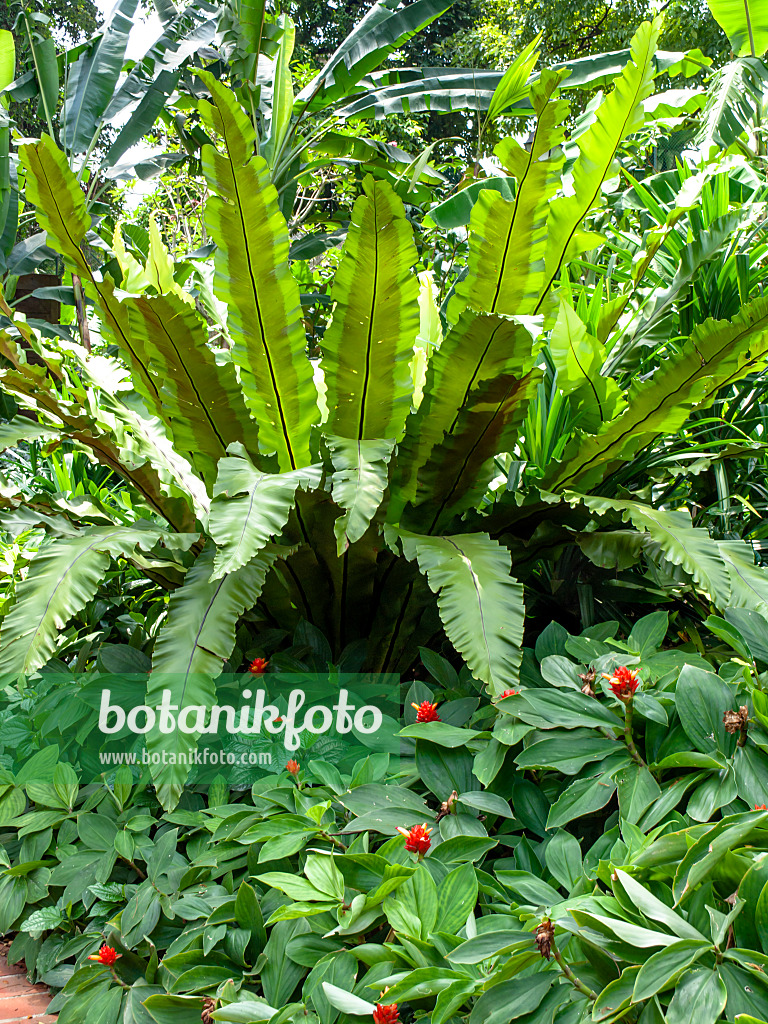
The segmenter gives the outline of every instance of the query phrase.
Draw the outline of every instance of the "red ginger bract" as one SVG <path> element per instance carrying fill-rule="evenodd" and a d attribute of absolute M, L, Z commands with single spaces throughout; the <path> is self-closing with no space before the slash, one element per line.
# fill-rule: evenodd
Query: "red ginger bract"
<path fill-rule="evenodd" d="M 431 843 L 430 834 L 432 829 L 426 827 L 426 822 L 422 825 L 413 826 L 409 831 L 401 826 L 396 829 L 406 838 L 405 847 L 406 851 L 423 855 L 430 849 Z"/>
<path fill-rule="evenodd" d="M 416 723 L 437 721 L 441 721 L 440 717 L 437 713 L 437 703 L 432 703 L 425 700 L 420 704 L 412 703 L 412 706 L 417 710 Z"/>
<path fill-rule="evenodd" d="M 268 660 L 263 658 L 257 657 L 251 663 L 248 670 L 250 674 L 259 675 L 264 674 L 269 664 Z"/>
<path fill-rule="evenodd" d="M 121 955 L 117 953 L 115 949 L 104 944 L 99 950 L 98 954 L 93 954 L 87 958 L 107 966 L 112 966 Z"/>
<path fill-rule="evenodd" d="M 291 758 L 286 764 L 285 768 L 291 775 L 297 776 L 300 770 L 300 766 L 298 762 Z"/>
<path fill-rule="evenodd" d="M 373 1014 L 373 1018 L 374 1024 L 401 1024 L 398 1012 L 398 1004 L 391 1004 L 387 1005 L 377 1004 Z"/>
<path fill-rule="evenodd" d="M 610 687 L 614 694 L 621 700 L 627 701 L 633 696 L 637 689 L 639 684 L 638 671 L 622 666 L 615 669 L 611 675 L 603 673 L 603 677 L 609 680 Z"/>

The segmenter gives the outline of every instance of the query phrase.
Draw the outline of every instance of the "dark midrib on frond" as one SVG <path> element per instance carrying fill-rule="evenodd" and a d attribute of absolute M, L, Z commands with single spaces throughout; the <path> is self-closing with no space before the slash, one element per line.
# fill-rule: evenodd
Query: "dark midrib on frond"
<path fill-rule="evenodd" d="M 576 352 L 571 339 L 570 329 L 568 330 L 569 346 L 575 361 L 578 367 L 593 393 L 596 402 L 598 407 L 601 422 L 604 422 L 604 412 L 595 386 L 591 378 L 586 372 L 583 367 Z"/>
<path fill-rule="evenodd" d="M 372 209 L 373 221 L 374 255 L 373 277 L 369 319 L 366 344 L 365 369 L 360 407 L 360 416 L 358 430 L 358 439 L 364 439 L 366 408 L 371 369 L 372 341 L 374 317 L 377 296 L 379 251 L 378 222 L 375 192 L 370 201 Z"/>
<path fill-rule="evenodd" d="M 501 409 L 513 391 L 517 391 L 525 382 L 525 378 L 520 379 L 513 379 L 513 382 L 507 390 L 501 400 L 497 403 L 497 407 L 467 453 L 458 472 L 455 476 L 450 490 L 446 495 L 440 505 L 427 532 L 431 535 L 437 524 L 444 510 L 450 501 L 463 476 L 469 462 L 488 431 L 495 421 Z"/>
<path fill-rule="evenodd" d="M 399 613 L 390 637 L 390 641 L 382 665 L 381 672 L 386 672 L 396 644 L 414 588 L 413 579 L 408 585 L 404 599 Z"/>
<path fill-rule="evenodd" d="M 617 149 L 624 135 L 628 121 L 638 102 L 637 98 L 642 90 L 644 74 L 643 73 L 633 101 L 623 122 L 618 141 L 611 151 L 609 160 L 594 192 L 584 212 L 580 215 L 570 231 L 562 248 L 558 262 L 549 280 L 544 286 L 539 300 L 534 310 L 533 315 L 538 313 L 561 268 L 569 245 L 580 225 L 600 193 L 605 175 L 610 168 Z"/>
<path fill-rule="evenodd" d="M 178 364 L 183 371 L 186 377 L 198 403 L 204 414 L 224 453 L 226 453 L 227 446 L 206 406 L 198 388 L 188 369 L 185 361 L 174 339 L 166 327 L 162 319 L 158 316 L 157 321 L 178 359 Z M 180 318 L 180 314 L 175 314 L 174 318 Z"/>
<path fill-rule="evenodd" d="M 502 327 L 504 321 L 500 321 L 493 330 L 477 362 L 474 370 L 466 388 L 461 402 L 458 407 L 456 414 L 446 434 L 451 435 L 455 429 L 461 412 L 468 399 L 475 381 L 479 373 L 490 348 L 494 341 L 496 334 Z"/>
<path fill-rule="evenodd" d="M 243 242 L 251 285 L 254 303 L 259 323 L 260 334 L 280 420 L 284 440 L 292 469 L 296 469 L 297 465 L 283 408 L 275 372 L 265 333 L 262 313 L 251 256 L 251 251 L 241 201 L 237 172 L 228 146 L 227 155 L 230 164 L 237 203 L 237 208 L 241 226 Z"/>
<path fill-rule="evenodd" d="M 72 437 L 96 453 L 101 453 L 102 457 L 99 461 L 109 466 L 131 484 L 151 507 L 166 520 L 171 527 L 178 533 L 182 532 L 181 527 L 172 520 L 167 510 L 160 504 L 152 493 L 131 475 L 130 471 L 124 466 L 114 454 L 93 438 L 89 438 L 81 433 L 73 433 Z"/>
<path fill-rule="evenodd" d="M 601 450 L 577 467 L 566 477 L 553 483 L 552 487 L 564 487 L 568 482 L 581 474 L 598 458 L 636 432 L 637 422 L 622 432 L 608 447 Z M 701 372 L 704 367 L 699 367 L 695 372 L 688 375 L 677 388 L 665 393 L 661 400 L 648 412 L 644 414 L 643 419 L 656 412 L 669 400 L 691 384 Z M 737 337 L 730 340 L 706 361 L 705 366 L 709 365 L 727 349 L 747 336 L 759 330 L 758 323 L 763 322 L 763 328 L 768 327 L 768 312 L 759 321 L 743 331 Z M 738 373 L 733 373 L 724 381 L 718 384 L 718 390 L 738 381 L 744 375 L 742 371 L 764 358 L 764 354 L 758 354 L 740 366 Z M 641 446 L 640 450 L 646 448 L 665 433 L 661 431 L 654 434 Z"/>
<path fill-rule="evenodd" d="M 180 696 L 179 703 L 183 707 L 183 700 L 186 693 L 187 685 L 189 677 L 192 671 L 192 664 L 198 649 L 202 649 L 199 644 L 199 640 L 209 616 L 225 582 L 228 577 L 226 576 L 217 582 L 216 588 L 207 604 L 196 633 L 193 647 L 184 674 L 184 682 Z"/>
<path fill-rule="evenodd" d="M 110 309 L 110 303 L 106 301 L 97 281 L 96 281 L 78 242 L 70 232 L 63 217 L 59 216 L 62 228 L 73 247 L 82 253 L 84 265 L 87 269 L 88 276 L 101 301 L 102 307 L 107 314 L 109 321 L 116 333 L 120 337 L 133 358 L 142 369 L 144 378 L 154 392 L 155 398 L 159 397 L 159 390 L 152 379 L 148 367 L 137 355 L 128 337 L 122 329 Z M 45 180 L 52 202 L 55 196 L 55 191 L 49 179 L 42 161 L 38 160 L 39 168 Z M 57 203 L 55 208 L 60 211 Z"/>
<path fill-rule="evenodd" d="M 528 161 L 524 174 L 520 181 L 516 190 L 515 200 L 502 258 L 498 274 L 494 298 L 489 311 L 494 314 L 498 302 L 504 275 L 521 194 L 522 194 L 533 163 L 533 155 L 535 151 L 536 143 L 541 126 L 541 119 L 537 118 L 535 130 Z"/>

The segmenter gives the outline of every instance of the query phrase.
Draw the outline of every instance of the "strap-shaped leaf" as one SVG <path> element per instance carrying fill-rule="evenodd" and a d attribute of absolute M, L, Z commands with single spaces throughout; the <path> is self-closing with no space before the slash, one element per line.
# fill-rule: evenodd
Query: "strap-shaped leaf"
<path fill-rule="evenodd" d="M 423 399 L 417 411 L 408 418 L 404 437 L 398 448 L 396 465 L 393 471 L 388 520 L 397 523 L 401 510 L 416 498 L 419 482 L 419 475 L 434 449 L 447 434 L 456 431 L 459 414 L 469 401 L 472 391 L 487 382 L 504 376 L 521 379 L 535 364 L 536 348 L 532 333 L 533 325 L 501 316 L 483 316 L 466 309 L 428 363 Z"/>
<path fill-rule="evenodd" d="M 718 545 L 705 529 L 693 527 L 689 513 L 682 511 L 662 511 L 636 501 L 580 495 L 567 492 L 566 499 L 572 503 L 581 502 L 591 510 L 600 512 L 613 511 L 620 512 L 623 520 L 632 523 L 637 529 L 647 531 L 662 557 L 673 564 L 681 566 L 710 597 L 715 605 L 722 609 L 729 605 L 731 594 L 731 585 L 729 573 Z"/>
<path fill-rule="evenodd" d="M 114 94 L 122 69 L 138 0 L 118 0 L 101 33 L 85 50 L 71 69 L 67 84 L 63 123 L 63 141 L 67 150 L 73 153 L 84 153 L 89 148 L 100 126 L 101 118 Z"/>
<path fill-rule="evenodd" d="M 309 109 L 319 109 L 331 102 L 348 96 L 357 82 L 386 61 L 390 54 L 450 8 L 456 0 L 419 0 L 399 10 L 399 0 L 378 0 L 369 9 L 318 73 L 304 88 L 297 98 L 297 102 L 309 105 Z"/>
<path fill-rule="evenodd" d="M 410 408 L 412 389 L 410 365 L 419 328 L 418 281 L 412 270 L 418 257 L 403 204 L 387 183 L 366 177 L 363 195 L 355 203 L 343 255 L 330 296 L 336 306 L 322 342 L 329 420 L 326 428 L 332 434 L 359 439 L 392 438 L 398 436 Z"/>
<path fill-rule="evenodd" d="M 404 556 L 410 560 L 415 558 L 431 589 L 437 596 L 440 617 L 450 641 L 465 660 L 472 674 L 497 694 L 516 682 L 520 665 L 525 610 L 522 585 L 511 577 L 511 559 L 509 551 L 483 533 L 455 536 L 427 537 L 400 531 Z"/>
<path fill-rule="evenodd" d="M 414 503 L 419 508 L 414 513 L 419 523 L 432 532 L 442 529 L 458 513 L 476 505 L 481 499 L 496 470 L 493 456 L 513 449 L 532 400 L 537 394 L 541 371 L 537 369 L 520 378 L 510 375 L 502 375 L 484 382 L 470 392 L 454 423 L 439 445 L 434 448 L 429 459 L 419 474 L 417 492 Z"/>
<path fill-rule="evenodd" d="M 0 631 L 0 681 L 12 682 L 41 668 L 54 654 L 59 633 L 76 614 L 93 598 L 113 557 L 127 556 L 137 548 L 148 550 L 162 538 L 163 530 L 159 527 L 143 529 L 124 527 L 99 526 L 43 545 L 33 559 L 27 577 L 16 586 L 16 602 L 4 619 Z"/>
<path fill-rule="evenodd" d="M 455 322 L 461 309 L 465 306 L 490 313 L 525 315 L 533 312 L 544 284 L 544 261 L 547 245 L 547 218 L 551 198 L 559 187 L 563 156 L 560 146 L 564 135 L 564 124 L 569 108 L 567 102 L 556 98 L 561 76 L 546 70 L 530 92 L 537 118 L 536 127 L 530 150 L 526 152 L 514 139 L 505 139 L 495 150 L 504 165 L 517 179 L 517 192 L 513 203 L 491 189 L 482 190 L 472 210 L 470 225 L 470 247 L 467 276 L 457 287 L 448 311 L 449 319 Z"/>
<path fill-rule="evenodd" d="M 210 490 L 215 478 L 217 461 L 226 456 L 228 444 L 243 441 L 252 456 L 258 453 L 257 427 L 245 406 L 232 363 L 225 360 L 218 360 L 207 344 L 207 330 L 194 308 L 172 293 L 151 297 L 142 297 L 126 300 L 132 347 L 143 365 L 148 366 L 162 396 L 160 413 L 178 452 L 186 457 L 198 471 Z"/>
<path fill-rule="evenodd" d="M 768 2 L 764 0 L 708 0 L 708 5 L 713 16 L 727 35 L 735 54 L 742 57 L 747 55 L 760 56 L 768 49 Z"/>
<path fill-rule="evenodd" d="M 388 465 L 394 446 L 394 441 L 383 439 L 366 441 L 327 435 L 326 441 L 330 450 L 334 472 L 332 478 L 332 499 L 346 511 L 334 524 L 334 532 L 337 539 L 337 552 L 340 557 L 351 544 L 359 540 L 365 533 L 382 500 L 387 485 Z"/>
<path fill-rule="evenodd" d="M 287 224 L 280 210 L 264 159 L 253 156 L 255 131 L 231 92 L 209 73 L 199 72 L 213 97 L 213 103 L 201 102 L 201 113 L 208 126 L 226 141 L 224 154 L 210 146 L 203 147 L 203 164 L 206 177 L 214 193 L 206 205 L 206 226 L 217 245 L 214 287 L 218 298 L 228 305 L 228 330 L 233 342 L 232 356 L 239 369 L 245 400 L 258 423 L 262 452 L 276 452 L 281 470 L 295 469 L 310 463 L 310 429 L 319 414 L 312 367 L 306 355 L 299 292 L 288 265 L 289 240 Z"/>
<path fill-rule="evenodd" d="M 548 341 L 548 348 L 557 373 L 557 388 L 565 395 L 572 395 L 572 407 L 578 416 L 578 426 L 586 432 L 595 433 L 603 423 L 612 421 L 624 408 L 625 404 L 621 390 L 613 378 L 601 375 L 601 370 L 606 360 L 606 350 L 597 338 L 587 333 L 587 329 L 573 308 L 563 300 L 560 306 L 559 314 Z"/>
<path fill-rule="evenodd" d="M 37 219 L 47 233 L 49 242 L 64 258 L 69 269 L 82 278 L 87 294 L 98 303 L 107 332 L 130 360 L 137 391 L 146 399 L 151 410 L 159 412 L 161 404 L 158 388 L 150 373 L 149 368 L 132 344 L 126 306 L 116 299 L 111 280 L 96 280 L 82 249 L 82 244 L 90 227 L 90 217 L 87 212 L 83 193 L 62 152 L 48 136 L 44 136 L 38 144 L 20 147 L 20 159 L 26 169 L 27 197 L 36 208 Z"/>
<path fill-rule="evenodd" d="M 297 488 L 318 488 L 321 480 L 322 466 L 316 465 L 280 474 L 263 473 L 254 466 L 240 446 L 234 445 L 231 450 L 239 453 L 220 460 L 218 477 L 214 486 L 214 497 L 209 520 L 209 531 L 219 548 L 216 554 L 212 579 L 219 579 L 246 564 L 267 544 L 270 538 L 280 534 L 295 503 Z"/>
<path fill-rule="evenodd" d="M 627 408 L 621 416 L 605 425 L 596 435 L 574 439 L 567 448 L 562 462 L 553 466 L 543 479 L 542 486 L 549 491 L 559 491 L 566 487 L 587 488 L 602 480 L 621 464 L 629 460 L 663 434 L 674 433 L 683 425 L 693 407 L 706 408 L 720 389 L 741 379 L 763 365 L 768 354 L 768 299 L 759 298 L 744 307 L 732 321 L 708 320 L 698 326 L 679 353 L 667 357 L 650 381 L 634 382 L 627 397 Z"/>
<path fill-rule="evenodd" d="M 603 103 L 598 107 L 596 120 L 578 140 L 579 156 L 573 168 L 573 195 L 556 198 L 550 205 L 547 227 L 547 244 L 544 279 L 536 306 L 537 313 L 542 306 L 564 262 L 592 244 L 592 240 L 581 240 L 579 230 L 581 222 L 600 197 L 603 182 L 609 172 L 620 142 L 644 123 L 643 101 L 653 92 L 654 55 L 662 20 L 657 17 L 651 22 L 645 22 L 638 28 L 631 42 L 630 61 Z"/>
<path fill-rule="evenodd" d="M 81 351 L 79 374 L 89 396 L 99 396 L 88 409 L 61 402 L 53 384 L 56 376 L 45 367 L 27 363 L 24 352 L 7 334 L 0 333 L 0 354 L 10 362 L 13 369 L 0 370 L 2 384 L 27 408 L 43 413 L 57 424 L 65 424 L 68 438 L 91 451 L 98 461 L 118 473 L 132 485 L 150 509 L 164 517 L 174 530 L 183 533 L 193 529 L 196 517 L 192 504 L 201 513 L 206 511 L 209 503 L 203 486 L 185 461 L 172 448 L 159 421 L 146 415 L 146 410 L 139 405 L 139 412 L 116 397 L 126 374 L 126 369 L 104 355 L 92 358 Z M 10 308 L 5 312 L 12 316 Z"/>
<path fill-rule="evenodd" d="M 262 113 L 269 117 L 269 128 L 260 152 L 273 171 L 281 155 L 283 143 L 289 130 L 294 109 L 293 79 L 290 65 L 293 56 L 295 39 L 295 26 L 291 18 L 286 15 L 280 15 L 278 22 L 282 28 L 278 51 L 274 61 L 274 69 L 272 79 L 271 106 L 265 110 L 262 100 Z"/>
<path fill-rule="evenodd" d="M 163 690 L 170 690 L 172 703 L 178 708 L 192 705 L 213 706 L 216 701 L 215 679 L 221 674 L 224 663 L 234 648 L 237 621 L 244 611 L 254 606 L 259 597 L 267 573 L 281 552 L 276 546 L 263 551 L 247 565 L 221 579 L 211 580 L 215 547 L 208 545 L 188 572 L 183 586 L 174 592 L 170 599 L 167 619 L 158 633 L 147 692 L 147 705 L 153 708 L 161 703 Z M 161 802 L 167 809 L 176 806 L 189 771 L 188 764 L 180 763 L 196 749 L 199 732 L 183 733 L 177 729 L 165 735 L 158 729 L 147 734 L 147 748 L 150 753 L 166 751 L 173 763 L 153 765 L 152 772 Z"/>

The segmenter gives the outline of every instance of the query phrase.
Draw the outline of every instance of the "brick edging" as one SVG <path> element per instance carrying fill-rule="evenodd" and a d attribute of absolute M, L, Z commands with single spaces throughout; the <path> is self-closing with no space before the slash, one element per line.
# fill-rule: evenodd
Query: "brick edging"
<path fill-rule="evenodd" d="M 0 953 L 0 1024 L 16 1024 L 16 1022 L 32 1022 L 36 1024 L 55 1024 L 57 1017 L 45 1014 L 51 999 L 46 986 L 40 984 L 32 985 L 26 977 L 25 967 L 18 965 L 9 966 L 5 955 Z"/>

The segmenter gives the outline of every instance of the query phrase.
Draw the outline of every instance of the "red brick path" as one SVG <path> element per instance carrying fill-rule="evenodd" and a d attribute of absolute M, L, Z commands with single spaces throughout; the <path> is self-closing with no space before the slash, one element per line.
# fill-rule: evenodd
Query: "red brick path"
<path fill-rule="evenodd" d="M 57 1018 L 45 1013 L 50 1002 L 50 997 L 44 985 L 32 985 L 27 979 L 23 966 L 17 965 L 9 966 L 5 956 L 0 954 L 0 1024 L 9 1024 L 22 1021 L 40 1024 L 47 1022 L 55 1022 Z"/>

